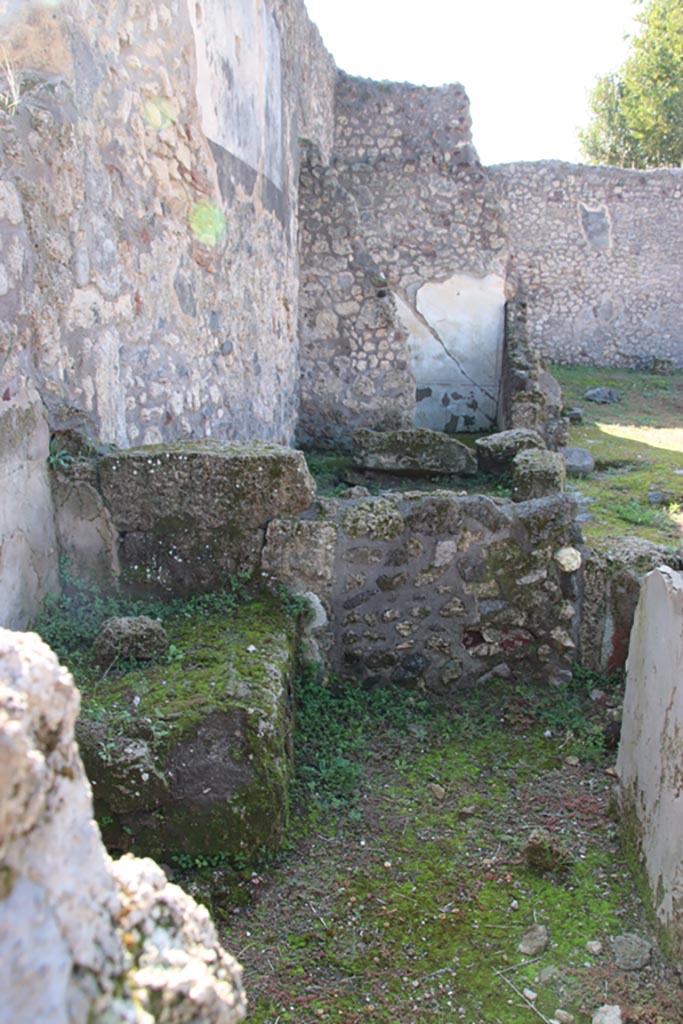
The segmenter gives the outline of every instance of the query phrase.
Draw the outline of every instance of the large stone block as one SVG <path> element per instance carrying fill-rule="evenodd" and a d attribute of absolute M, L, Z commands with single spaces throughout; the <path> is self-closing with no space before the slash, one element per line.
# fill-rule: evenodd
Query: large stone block
<path fill-rule="evenodd" d="M 518 453 L 513 460 L 512 496 L 515 501 L 526 501 L 551 495 L 563 491 L 566 479 L 566 467 L 563 457 L 557 452 L 535 449 L 526 449 Z"/>
<path fill-rule="evenodd" d="M 647 575 L 642 587 L 631 636 L 620 746 L 617 765 L 625 842 L 635 846 L 648 880 L 653 908 L 667 947 L 676 963 L 683 960 L 683 797 L 680 792 L 683 767 L 683 575 L 663 565 Z"/>
<path fill-rule="evenodd" d="M 199 614 L 196 619 L 170 620 L 165 624 L 177 658 L 147 664 L 116 678 L 113 671 L 91 696 L 84 695 L 84 713 L 77 729 L 84 760 L 94 787 L 96 807 L 101 819 L 108 822 L 105 832 L 109 847 L 166 858 L 177 852 L 192 855 L 225 853 L 249 857 L 262 847 L 277 847 L 288 818 L 291 759 L 291 691 L 295 665 L 295 624 L 276 598 L 266 594 L 239 607 L 231 616 Z"/>
<path fill-rule="evenodd" d="M 353 461 L 358 468 L 410 477 L 469 476 L 476 474 L 477 464 L 472 452 L 466 445 L 443 433 L 428 429 L 385 431 L 374 431 L 362 429 L 353 434 Z"/>
<path fill-rule="evenodd" d="M 535 430 L 522 427 L 499 432 L 476 440 L 475 446 L 479 468 L 485 472 L 494 474 L 511 472 L 513 459 L 521 451 L 529 449 L 545 449 L 546 445 L 540 434 Z"/>
<path fill-rule="evenodd" d="M 181 594 L 223 589 L 230 574 L 257 569 L 267 523 L 275 517 L 303 511 L 311 502 L 315 487 L 302 454 L 277 445 L 255 442 L 193 442 L 141 447 L 104 456 L 99 467 L 100 487 L 108 512 L 119 535 L 119 556 L 123 584 L 135 593 L 155 592 Z"/>

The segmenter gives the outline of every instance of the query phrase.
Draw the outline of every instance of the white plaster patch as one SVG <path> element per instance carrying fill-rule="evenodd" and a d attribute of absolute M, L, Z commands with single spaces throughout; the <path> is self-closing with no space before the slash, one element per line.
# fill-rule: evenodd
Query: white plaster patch
<path fill-rule="evenodd" d="M 438 542 L 436 548 L 434 561 L 434 565 L 438 567 L 450 564 L 457 553 L 457 545 L 455 540 L 451 539 Z"/>
<path fill-rule="evenodd" d="M 281 47 L 278 26 L 266 3 L 254 4 L 252 0 L 234 0 L 229 4 L 222 0 L 203 0 L 201 16 L 193 0 L 189 0 L 188 7 L 195 39 L 197 64 L 197 95 L 203 129 L 208 137 L 255 170 L 262 169 L 266 177 L 280 189 L 283 182 L 281 84 Z"/>
<path fill-rule="evenodd" d="M 446 281 L 425 283 L 417 292 L 415 310 L 396 296 L 398 315 L 407 334 L 416 386 L 415 426 L 454 432 L 492 429 L 496 423 L 502 364 L 505 296 L 504 278 L 494 274 L 479 278 L 457 273 Z"/>

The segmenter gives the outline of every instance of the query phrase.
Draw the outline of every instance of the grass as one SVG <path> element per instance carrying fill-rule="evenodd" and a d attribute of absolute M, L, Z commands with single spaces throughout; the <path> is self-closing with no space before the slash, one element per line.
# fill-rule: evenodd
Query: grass
<path fill-rule="evenodd" d="M 586 542 L 599 549 L 606 547 L 617 537 L 638 536 L 669 548 L 678 547 L 683 535 L 683 398 L 683 372 L 662 376 L 625 370 L 554 366 L 552 370 L 562 386 L 566 407 L 578 406 L 583 409 L 583 422 L 570 428 L 569 445 L 587 448 L 595 458 L 596 470 L 590 476 L 569 484 L 589 501 L 588 510 L 593 517 L 582 524 Z M 622 401 L 612 405 L 600 405 L 583 400 L 583 391 L 592 386 L 613 387 L 621 393 Z M 665 499 L 661 506 L 652 506 L 647 495 L 654 492 L 664 493 Z"/>
<path fill-rule="evenodd" d="M 299 771 L 313 765 L 318 771 L 300 774 L 301 793 L 308 824 L 282 863 L 243 882 L 251 898 L 229 915 L 222 938 L 244 963 L 253 1024 L 377 1021 L 386 1024 L 526 1024 L 534 1014 L 520 993 L 527 987 L 538 993 L 533 1005 L 549 1019 L 561 1006 L 583 1024 L 604 1001 L 619 1002 L 637 1023 L 675 1024 L 681 1019 L 675 984 L 660 963 L 649 976 L 621 974 L 608 967 L 611 936 L 645 927 L 609 813 L 611 781 L 604 771 L 608 756 L 598 740 L 610 706 L 620 704 L 620 684 L 580 673 L 562 696 L 507 688 L 472 692 L 447 711 L 402 694 L 366 693 L 339 685 L 313 689 L 313 676 L 299 694 Z M 531 828 L 542 826 L 568 848 L 569 870 L 555 877 L 528 868 L 521 851 Z M 534 922 L 547 925 L 550 948 L 538 957 L 523 956 L 517 948 L 525 929 Z M 605 689 L 607 708 L 587 696 L 599 681 Z M 585 943 L 602 940 L 606 956 L 589 956 Z M 645 1009 L 654 1005 L 658 1016 L 645 1017 Z M 334 765 L 341 756 L 346 766 L 341 774 Z"/>

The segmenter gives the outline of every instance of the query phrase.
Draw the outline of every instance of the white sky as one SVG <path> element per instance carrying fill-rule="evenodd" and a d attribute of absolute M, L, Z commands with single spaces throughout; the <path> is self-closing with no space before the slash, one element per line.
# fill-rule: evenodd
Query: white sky
<path fill-rule="evenodd" d="M 338 66 L 353 75 L 430 85 L 461 82 L 469 95 L 473 120 L 473 140 L 483 164 L 542 159 L 580 160 L 576 130 L 588 121 L 588 93 L 597 75 L 616 69 L 629 52 L 624 36 L 635 31 L 633 15 L 638 9 L 632 0 L 412 0 L 410 4 L 396 0 L 304 0 Z"/>

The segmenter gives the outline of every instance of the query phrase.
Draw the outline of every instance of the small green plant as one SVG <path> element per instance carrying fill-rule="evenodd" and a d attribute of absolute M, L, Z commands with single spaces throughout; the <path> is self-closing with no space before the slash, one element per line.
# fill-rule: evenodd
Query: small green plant
<path fill-rule="evenodd" d="M 169 664 L 182 661 L 184 657 L 184 652 L 174 644 L 170 644 L 167 652 L 166 659 Z"/>
<path fill-rule="evenodd" d="M 50 440 L 48 459 L 48 463 L 51 469 L 55 470 L 60 469 L 67 469 L 73 461 L 73 456 L 69 453 L 67 449 L 61 447 L 58 439 L 54 437 Z"/>
<path fill-rule="evenodd" d="M 659 527 L 666 526 L 666 516 L 661 509 L 648 505 L 644 505 L 637 498 L 632 498 L 614 505 L 614 514 L 624 521 L 634 525 Z"/>

